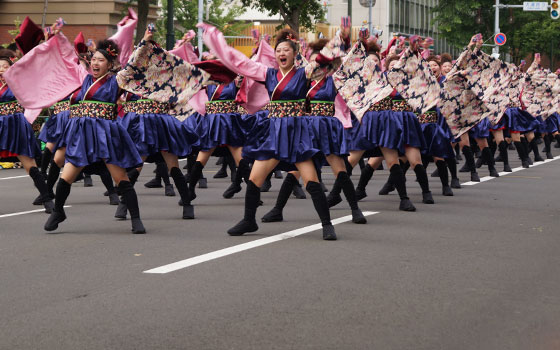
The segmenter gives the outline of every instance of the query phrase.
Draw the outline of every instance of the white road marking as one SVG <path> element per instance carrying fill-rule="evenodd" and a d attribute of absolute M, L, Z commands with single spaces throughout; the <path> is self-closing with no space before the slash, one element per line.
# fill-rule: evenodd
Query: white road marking
<path fill-rule="evenodd" d="M 296 237 L 322 228 L 321 224 L 315 224 L 272 236 L 237 245 L 227 248 L 208 253 L 190 258 L 166 265 L 145 271 L 143 273 L 158 274 L 164 274 L 182 269 L 199 264 L 258 247 L 272 243 Z M 335 225 L 346 222 L 351 221 L 352 217 L 353 216 L 350 215 L 332 220 L 332 224 Z M 380 212 L 365 211 L 362 215 L 367 216 L 378 214 Z"/>
<path fill-rule="evenodd" d="M 480 178 L 480 182 L 474 182 L 470 181 L 460 184 L 463 186 L 471 186 L 485 182 L 493 179 L 497 179 L 498 178 L 487 176 Z M 541 162 L 537 162 L 532 165 L 531 165 L 529 169 L 535 167 L 554 161 L 560 159 L 560 156 L 557 156 L 552 159 L 547 159 Z M 507 176 L 507 175 L 527 169 L 522 167 L 512 168 L 512 172 L 501 172 L 499 173 L 500 177 L 503 176 Z"/>
<path fill-rule="evenodd" d="M 2 218 L 16 216 L 34 213 L 43 212 L 43 214 L 45 210 L 43 207 L 42 209 L 38 209 L 34 210 L 19 212 L 6 214 L 0 215 L 0 218 Z M 64 208 L 68 208 L 72 206 L 69 205 L 68 206 L 64 206 Z"/>
<path fill-rule="evenodd" d="M 13 179 L 22 178 L 29 177 L 29 175 L 20 175 L 22 176 L 18 176 L 6 177 L 0 178 L 0 180 L 6 180 Z"/>

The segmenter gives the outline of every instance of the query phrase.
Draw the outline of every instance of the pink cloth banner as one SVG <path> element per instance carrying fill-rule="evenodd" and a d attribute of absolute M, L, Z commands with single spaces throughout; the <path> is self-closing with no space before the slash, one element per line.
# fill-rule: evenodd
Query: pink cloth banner
<path fill-rule="evenodd" d="M 130 8 L 128 10 L 128 15 L 123 18 L 117 25 L 117 33 L 110 37 L 109 39 L 115 42 L 118 46 L 120 50 L 119 61 L 122 67 L 124 67 L 128 61 L 133 51 L 134 47 L 134 32 L 136 28 L 138 20 L 137 14 Z"/>

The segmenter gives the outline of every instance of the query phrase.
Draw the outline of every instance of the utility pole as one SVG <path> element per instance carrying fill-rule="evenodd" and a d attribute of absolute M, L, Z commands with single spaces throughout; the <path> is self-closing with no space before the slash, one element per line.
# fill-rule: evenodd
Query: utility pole
<path fill-rule="evenodd" d="M 166 49 L 168 50 L 172 50 L 174 46 L 175 42 L 174 23 L 174 0 L 168 0 L 167 3 L 167 24 L 166 45 Z"/>
<path fill-rule="evenodd" d="M 202 28 L 198 28 L 198 45 L 199 59 L 202 59 L 203 45 L 202 32 L 203 34 Z M 203 22 L 203 18 L 204 2 L 203 0 L 198 0 L 198 21 L 199 23 Z"/>
<path fill-rule="evenodd" d="M 347 16 L 351 18 L 352 18 L 352 0 L 347 0 Z M 350 24 L 351 26 L 351 23 Z"/>
<path fill-rule="evenodd" d="M 495 3 L 495 18 L 494 35 L 500 33 L 499 22 L 500 0 L 496 0 Z M 497 45 L 496 44 L 493 48 L 493 54 L 495 54 L 499 55 L 499 46 Z"/>

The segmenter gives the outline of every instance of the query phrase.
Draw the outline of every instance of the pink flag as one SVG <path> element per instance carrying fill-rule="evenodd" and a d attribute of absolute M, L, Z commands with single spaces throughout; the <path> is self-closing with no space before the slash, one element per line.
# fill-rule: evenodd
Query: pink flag
<path fill-rule="evenodd" d="M 191 43 L 189 42 L 183 42 L 180 46 L 168 52 L 179 57 L 185 61 L 192 64 L 200 62 L 200 61 L 197 55 L 195 54 L 194 49 Z"/>
<path fill-rule="evenodd" d="M 123 68 L 126 64 L 133 51 L 134 40 L 133 38 L 137 23 L 138 19 L 137 15 L 130 7 L 128 10 L 128 15 L 123 18 L 117 25 L 117 33 L 110 37 L 109 39 L 114 41 L 118 46 L 120 50 L 119 61 Z"/>
<path fill-rule="evenodd" d="M 11 67 L 3 76 L 19 102 L 25 109 L 26 119 L 32 124 L 43 108 L 49 107 L 66 97 L 81 86 L 83 80 L 87 74 L 84 68 L 78 64 L 78 58 L 73 45 L 62 33 L 58 33 L 52 39 L 37 46 Z M 44 66 L 47 61 L 49 66 Z"/>

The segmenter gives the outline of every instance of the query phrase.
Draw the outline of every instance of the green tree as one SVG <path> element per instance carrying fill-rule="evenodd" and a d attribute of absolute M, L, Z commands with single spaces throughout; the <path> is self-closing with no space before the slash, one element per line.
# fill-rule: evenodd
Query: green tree
<path fill-rule="evenodd" d="M 500 9 L 500 30 L 507 35 L 507 43 L 499 49 L 503 53 L 509 53 L 516 63 L 528 55 L 539 52 L 548 56 L 552 55 L 553 62 L 560 53 L 558 45 L 560 41 L 560 21 L 552 20 L 548 12 L 526 12 L 521 9 Z M 487 43 L 493 44 L 494 24 L 494 0 L 447 0 L 441 1 L 434 11 L 435 17 L 434 22 L 440 33 L 444 37 L 453 45 L 459 48 L 466 46 L 474 33 L 482 33 Z M 519 1 L 511 0 L 502 0 L 501 3 L 510 4 L 519 4 Z"/>
<path fill-rule="evenodd" d="M 246 23 L 235 21 L 235 18 L 239 16 L 245 12 L 244 7 L 239 5 L 226 5 L 224 0 L 207 0 L 204 2 L 211 1 L 210 6 L 205 6 L 204 21 L 215 26 L 223 32 L 227 36 L 237 36 L 242 35 L 243 30 L 251 25 Z M 198 21 L 198 1 L 194 0 L 187 1 L 181 0 L 174 0 L 175 23 L 175 36 L 179 40 L 187 31 L 191 29 L 196 31 L 196 25 Z M 167 12 L 165 10 L 167 6 L 167 0 L 162 0 L 163 17 L 156 22 L 157 30 L 155 37 L 159 42 L 164 42 L 166 33 Z M 208 13 L 205 12 L 208 8 Z"/>
<path fill-rule="evenodd" d="M 272 15 L 280 15 L 283 20 L 283 24 L 286 24 L 291 27 L 294 31 L 299 32 L 301 26 L 308 29 L 313 29 L 315 23 L 323 20 L 325 12 L 323 7 L 318 0 L 241 0 L 243 5 L 258 9 L 258 10 L 268 12 Z"/>

